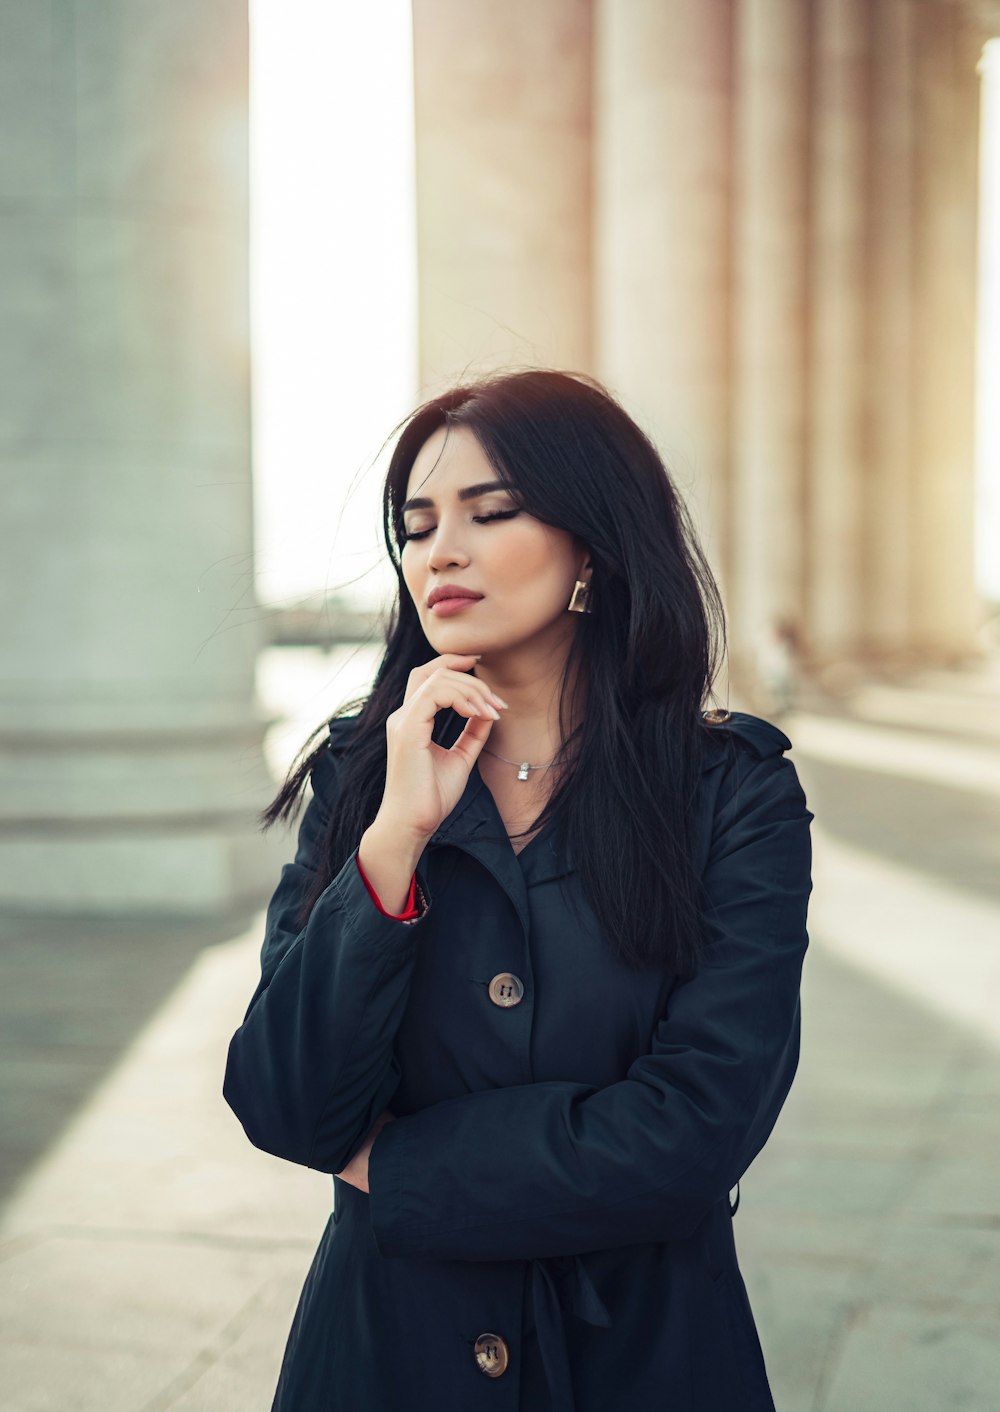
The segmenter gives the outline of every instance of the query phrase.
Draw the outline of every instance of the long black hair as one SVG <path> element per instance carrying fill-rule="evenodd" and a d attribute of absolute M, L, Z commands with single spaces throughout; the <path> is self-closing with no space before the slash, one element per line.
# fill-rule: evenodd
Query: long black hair
<path fill-rule="evenodd" d="M 725 650 L 726 626 L 721 597 L 684 505 L 655 446 L 601 383 L 585 374 L 532 369 L 498 373 L 450 389 L 420 405 L 402 424 L 383 487 L 383 528 L 399 588 L 386 625 L 384 654 L 370 693 L 342 705 L 336 716 L 355 716 L 349 747 L 339 765 L 341 789 L 323 844 L 321 865 L 300 913 L 303 926 L 317 898 L 356 847 L 380 805 L 386 782 L 386 717 L 402 704 L 410 671 L 438 654 L 427 640 L 402 574 L 399 552 L 405 536 L 401 511 L 414 458 L 428 437 L 443 424 L 468 426 L 517 503 L 541 521 L 575 534 L 589 549 L 592 565 L 588 612 L 579 614 L 560 688 L 560 723 L 572 719 L 568 686 L 582 667 L 587 704 L 581 725 L 564 738 L 558 761 L 573 757 L 572 769 L 556 766 L 559 781 L 528 833 L 556 818 L 583 889 L 611 948 L 629 966 L 670 965 L 680 973 L 691 972 L 707 937 L 693 855 L 694 810 L 706 731 L 701 714 Z M 293 813 L 303 785 L 327 742 L 310 748 L 325 721 L 307 739 L 275 799 L 259 817 L 263 829 Z M 448 707 L 435 724 L 435 739 L 463 719 Z"/>

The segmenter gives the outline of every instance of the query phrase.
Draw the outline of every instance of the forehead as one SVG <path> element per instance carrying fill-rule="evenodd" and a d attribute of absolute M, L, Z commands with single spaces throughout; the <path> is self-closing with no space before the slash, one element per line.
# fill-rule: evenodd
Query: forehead
<path fill-rule="evenodd" d="M 436 429 L 422 445 L 415 458 L 406 482 L 405 497 L 408 501 L 417 495 L 436 499 L 446 497 L 471 481 L 492 481 L 497 479 L 496 473 L 471 430 L 463 426 L 445 426 Z"/>

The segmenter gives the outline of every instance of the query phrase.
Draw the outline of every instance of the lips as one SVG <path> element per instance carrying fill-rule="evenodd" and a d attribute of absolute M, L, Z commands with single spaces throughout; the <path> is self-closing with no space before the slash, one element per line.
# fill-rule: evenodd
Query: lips
<path fill-rule="evenodd" d="M 436 603 L 446 600 L 462 599 L 477 600 L 484 596 L 480 593 L 459 586 L 443 585 L 432 590 L 427 599 L 427 607 L 433 607 Z"/>

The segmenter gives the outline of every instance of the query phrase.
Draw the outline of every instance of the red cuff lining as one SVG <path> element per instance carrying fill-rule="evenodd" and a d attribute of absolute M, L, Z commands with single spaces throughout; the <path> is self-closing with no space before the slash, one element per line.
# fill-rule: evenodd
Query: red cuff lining
<path fill-rule="evenodd" d="M 356 855 L 357 866 L 370 896 L 381 913 L 396 920 L 408 921 L 419 917 L 420 912 L 416 904 L 416 878 L 415 873 L 411 879 L 408 894 L 403 912 L 399 914 L 390 913 L 383 907 L 362 866 L 360 856 Z"/>

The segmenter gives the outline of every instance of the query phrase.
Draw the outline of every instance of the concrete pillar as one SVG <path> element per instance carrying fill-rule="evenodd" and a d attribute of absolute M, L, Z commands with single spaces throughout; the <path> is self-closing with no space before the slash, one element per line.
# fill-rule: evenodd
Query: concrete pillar
<path fill-rule="evenodd" d="M 476 374 L 510 364 L 545 364 L 592 371 L 591 286 L 591 0 L 505 0 L 413 0 L 413 14 L 419 298 L 419 360 L 422 391 L 431 392 L 464 373 Z"/>
<path fill-rule="evenodd" d="M 818 662 L 848 658 L 854 653 L 863 620 L 861 556 L 865 472 L 863 426 L 865 333 L 866 147 L 868 132 L 867 72 L 869 0 L 815 0 L 812 61 L 813 120 L 810 276 L 809 435 L 806 548 L 808 577 L 807 606 L 811 651 Z"/>
<path fill-rule="evenodd" d="M 914 5 L 915 98 L 913 408 L 914 459 L 910 504 L 910 590 L 912 646 L 927 660 L 948 662 L 974 652 L 979 606 L 974 584 L 975 378 L 978 93 L 977 50 L 961 45 L 964 32 L 959 8 L 950 4 Z"/>
<path fill-rule="evenodd" d="M 913 0 L 873 0 L 872 11 L 871 120 L 869 130 L 868 228 L 869 250 L 865 297 L 869 312 L 865 386 L 866 476 L 862 530 L 862 581 L 865 610 L 859 630 L 859 648 L 870 657 L 882 662 L 907 655 L 910 629 L 910 554 L 909 513 L 913 444 L 912 371 L 913 347 L 913 188 L 914 149 L 913 114 Z"/>
<path fill-rule="evenodd" d="M 1000 600 L 1000 394 L 1000 187 L 1000 22 L 994 36 L 987 33 L 973 36 L 981 88 L 980 113 L 981 144 L 979 158 L 979 306 L 977 311 L 976 502 L 976 545 L 977 575 L 981 590 L 989 600 Z"/>
<path fill-rule="evenodd" d="M 780 618 L 802 626 L 804 592 L 803 535 L 807 203 L 808 195 L 808 10 L 797 0 L 742 0 L 737 9 L 735 108 L 734 312 L 735 322 L 732 534 L 733 538 L 733 590 L 729 607 L 735 654 L 743 656 L 739 675 L 753 682 L 759 650 Z"/>
<path fill-rule="evenodd" d="M 0 717 L 0 905 L 27 910 L 211 912 L 266 894 L 274 880 L 251 820 L 272 789 L 261 756 L 262 725 L 253 698 L 254 624 L 248 376 L 247 203 L 247 11 L 241 0 L 193 0 L 127 6 L 103 0 L 87 6 L 17 5 L 0 9 L 4 138 L 0 151 L 2 302 L 0 313 L 0 453 L 4 486 L 0 571 L 4 604 Z"/>
<path fill-rule="evenodd" d="M 703 543 L 724 590 L 730 566 L 727 536 L 730 420 L 732 8 L 728 0 L 596 0 L 595 168 L 596 318 L 599 373 L 652 434 L 690 504 Z"/>
<path fill-rule="evenodd" d="M 915 344 L 914 389 L 915 451 L 911 525 L 911 602 L 914 646 L 932 660 L 950 660 L 973 650 L 978 617 L 974 580 L 974 358 L 975 354 L 978 89 L 974 54 L 961 50 L 962 16 L 950 5 L 916 7 L 917 36 L 915 220 Z"/>

